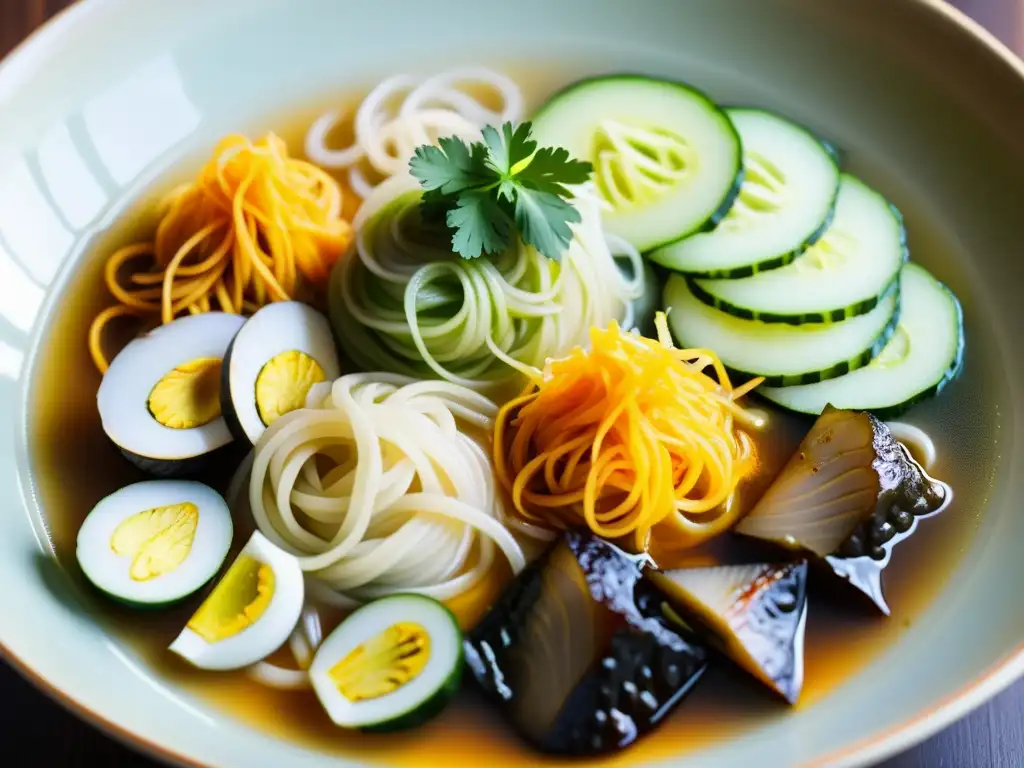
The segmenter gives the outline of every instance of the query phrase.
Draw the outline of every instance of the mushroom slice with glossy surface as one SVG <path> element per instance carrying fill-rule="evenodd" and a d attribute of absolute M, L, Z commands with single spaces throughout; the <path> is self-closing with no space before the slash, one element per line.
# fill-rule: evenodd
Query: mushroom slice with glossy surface
<path fill-rule="evenodd" d="M 882 422 L 867 413 L 826 408 L 777 478 L 748 515 L 734 529 L 741 534 L 775 543 L 788 549 L 810 553 L 835 574 L 865 595 L 882 613 L 890 613 L 882 591 L 881 575 L 896 544 L 913 534 L 919 519 L 939 512 L 947 506 L 953 496 L 949 486 L 928 476 Z"/>
<path fill-rule="evenodd" d="M 222 416 L 219 388 L 223 358 L 232 340 L 243 325 L 243 318 L 231 314 L 212 312 L 177 319 L 130 342 L 115 358 L 104 376 L 97 393 L 97 404 L 104 431 L 128 459 L 145 471 L 159 476 L 173 476 L 195 471 L 211 453 L 231 442 L 232 436 Z"/>
<path fill-rule="evenodd" d="M 301 613 L 304 597 L 303 575 L 295 557 L 275 546 L 256 532 L 169 648 L 198 668 L 217 670 L 239 669 L 264 659 L 282 645 L 293 631 Z"/>
<path fill-rule="evenodd" d="M 468 666 L 483 690 L 524 737 L 544 751 L 563 754 L 590 755 L 623 749 L 655 727 L 681 701 L 706 669 L 707 651 L 681 627 L 672 627 L 662 614 L 668 599 L 642 574 L 647 558 L 629 555 L 591 534 L 571 531 L 563 535 L 544 556 L 522 572 L 464 642 Z"/>
<path fill-rule="evenodd" d="M 807 562 L 801 561 L 795 563 L 729 565 L 651 573 L 650 578 L 682 613 L 687 623 L 723 653 L 792 704 L 799 698 L 804 672 L 803 652 L 807 605 L 806 592 Z"/>

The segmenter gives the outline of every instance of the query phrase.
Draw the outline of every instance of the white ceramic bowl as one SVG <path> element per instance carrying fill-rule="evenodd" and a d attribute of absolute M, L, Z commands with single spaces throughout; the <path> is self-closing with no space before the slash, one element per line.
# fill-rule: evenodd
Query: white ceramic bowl
<path fill-rule="evenodd" d="M 41 333 L 90 246 L 132 199 L 177 158 L 208 149 L 222 133 L 273 124 L 273 117 L 398 71 L 477 61 L 659 72 L 696 82 L 726 101 L 754 100 L 787 113 L 837 139 L 898 200 L 912 201 L 911 220 L 923 251 L 936 244 L 957 256 L 950 275 L 966 309 L 979 393 L 990 401 L 995 415 L 983 438 L 984 503 L 958 513 L 975 516 L 974 530 L 943 591 L 871 665 L 820 701 L 718 742 L 685 749 L 689 768 L 800 765 L 859 766 L 907 747 L 954 720 L 1015 679 L 1024 667 L 1024 607 L 1017 590 L 1024 580 L 1022 493 L 1024 486 L 1022 351 L 1024 260 L 1020 255 L 1019 207 L 1024 193 L 1024 67 L 990 36 L 938 0 L 860 0 L 853 2 L 710 0 L 518 0 L 499 4 L 466 0 L 84 0 L 39 32 L 0 66 L 0 430 L 0 584 L 4 585 L 0 640 L 6 656 L 43 688 L 79 714 L 149 752 L 180 763 L 222 766 L 325 765 L 326 755 L 254 730 L 192 695 L 143 662 L 111 632 L 110 620 L 55 561 L 35 487 L 26 416 Z"/>

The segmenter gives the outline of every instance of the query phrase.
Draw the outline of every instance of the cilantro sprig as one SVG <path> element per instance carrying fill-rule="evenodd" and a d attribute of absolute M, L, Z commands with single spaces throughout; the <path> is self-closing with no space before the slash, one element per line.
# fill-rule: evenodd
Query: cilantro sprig
<path fill-rule="evenodd" d="M 537 142 L 531 138 L 532 125 L 528 122 L 515 127 L 507 122 L 499 129 L 489 125 L 483 129 L 483 141 L 468 145 L 458 137 L 440 138 L 437 145 L 419 146 L 410 161 L 410 171 L 424 189 L 422 209 L 426 218 L 442 217 L 452 232 L 452 248 L 465 259 L 503 252 L 509 247 L 514 232 L 548 259 L 559 260 L 574 236 L 569 225 L 580 222 L 580 213 L 570 202 L 574 196 L 568 186 L 582 184 L 590 178 L 591 163 L 573 159 L 565 148 L 537 148 Z"/>

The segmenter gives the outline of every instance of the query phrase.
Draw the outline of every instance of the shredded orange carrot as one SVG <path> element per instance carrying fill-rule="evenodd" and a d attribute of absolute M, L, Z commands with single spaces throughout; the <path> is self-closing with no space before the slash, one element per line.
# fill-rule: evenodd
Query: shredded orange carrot
<path fill-rule="evenodd" d="M 738 485 L 757 465 L 756 449 L 750 435 L 740 426 L 757 426 L 757 419 L 746 413 L 736 400 L 761 383 L 756 379 L 735 390 L 720 359 L 710 350 L 673 348 L 664 314 L 658 314 L 658 341 L 621 330 L 614 322 L 608 329 L 592 328 L 590 350 L 575 349 L 568 357 L 549 362 L 520 395 L 501 408 L 494 433 L 494 461 L 499 480 L 511 496 L 517 513 L 528 523 L 556 530 L 584 524 L 597 535 L 613 539 L 631 536 L 637 550 L 647 550 L 651 536 L 671 548 L 691 547 L 728 529 L 739 515 L 740 505 L 734 502 Z"/>
<path fill-rule="evenodd" d="M 255 143 L 240 134 L 224 137 L 196 179 L 173 190 L 163 201 L 161 219 L 152 241 L 130 245 L 110 255 L 105 268 L 105 282 L 118 304 L 97 315 L 89 333 L 89 350 L 98 369 L 105 373 L 108 363 L 103 351 L 103 330 L 117 316 L 154 317 L 165 324 L 185 312 L 196 314 L 216 309 L 235 314 L 250 312 L 269 302 L 294 298 L 302 280 L 314 288 L 325 286 L 332 266 L 351 242 L 353 228 L 342 217 L 342 188 L 329 175 L 312 164 L 289 157 L 284 141 L 272 133 Z"/>

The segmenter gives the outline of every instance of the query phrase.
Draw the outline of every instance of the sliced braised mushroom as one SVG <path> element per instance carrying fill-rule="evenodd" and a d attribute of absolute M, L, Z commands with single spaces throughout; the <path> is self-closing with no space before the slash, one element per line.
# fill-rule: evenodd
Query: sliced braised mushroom
<path fill-rule="evenodd" d="M 464 643 L 467 661 L 478 683 L 522 735 L 545 752 L 584 755 L 623 749 L 653 728 L 686 694 L 705 669 L 707 652 L 686 630 L 671 625 L 661 614 L 667 598 L 642 574 L 645 558 L 632 556 L 587 533 L 569 532 L 518 577 Z"/>
<path fill-rule="evenodd" d="M 736 526 L 736 532 L 774 543 L 791 550 L 809 553 L 830 570 L 864 594 L 885 614 L 890 613 L 881 589 L 881 575 L 896 544 L 912 534 L 920 518 L 937 513 L 947 506 L 953 495 L 949 486 L 928 476 L 882 422 L 868 413 L 840 410 L 829 407 L 821 415 L 780 474 L 745 519 Z"/>

